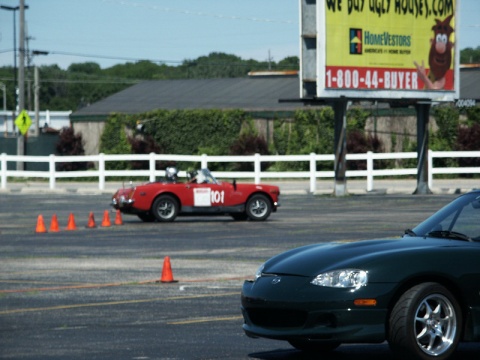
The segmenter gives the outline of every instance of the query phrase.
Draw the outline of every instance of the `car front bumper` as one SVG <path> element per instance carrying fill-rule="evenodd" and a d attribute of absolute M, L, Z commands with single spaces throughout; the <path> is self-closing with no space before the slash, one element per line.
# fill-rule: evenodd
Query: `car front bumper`
<path fill-rule="evenodd" d="M 126 196 L 120 195 L 121 196 L 116 196 L 112 198 L 110 205 L 116 209 L 128 211 L 128 210 L 132 209 L 135 200 L 124 197 Z"/>
<path fill-rule="evenodd" d="M 302 339 L 344 343 L 365 342 L 375 343 L 384 341 L 386 337 L 386 327 L 388 295 L 392 289 L 384 284 L 370 284 L 363 288 L 352 292 L 351 289 L 335 289 L 316 286 L 309 283 L 310 278 L 291 276 L 281 276 L 281 282 L 272 284 L 273 277 L 261 278 L 254 282 L 245 281 L 241 297 L 244 322 L 243 329 L 249 337 L 260 337 L 281 340 L 289 340 Z M 354 306 L 354 300 L 360 298 L 374 298 L 378 300 L 377 306 Z"/>

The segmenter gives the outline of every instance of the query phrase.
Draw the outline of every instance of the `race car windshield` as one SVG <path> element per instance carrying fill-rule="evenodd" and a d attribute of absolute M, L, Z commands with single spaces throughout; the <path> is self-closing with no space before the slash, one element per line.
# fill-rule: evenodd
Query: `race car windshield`
<path fill-rule="evenodd" d="M 209 184 L 217 184 L 219 183 L 216 179 L 207 168 L 203 168 L 194 172 L 192 178 L 199 179 L 201 179 L 200 183 Z"/>
<path fill-rule="evenodd" d="M 420 237 L 437 237 L 462 240 L 480 241 L 480 192 L 473 192 L 459 197 L 441 209 L 416 227 L 411 230 L 407 235 L 415 234 Z"/>

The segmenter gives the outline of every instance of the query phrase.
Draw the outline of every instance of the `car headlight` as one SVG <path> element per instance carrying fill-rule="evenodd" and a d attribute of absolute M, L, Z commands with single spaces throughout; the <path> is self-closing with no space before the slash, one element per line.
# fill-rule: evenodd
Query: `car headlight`
<path fill-rule="evenodd" d="M 367 284 L 368 280 L 368 276 L 367 272 L 363 270 L 353 269 L 344 269 L 340 270 L 337 270 L 320 274 L 314 278 L 311 282 L 311 284 L 319 286 L 331 287 L 338 288 L 358 288 Z"/>
<path fill-rule="evenodd" d="M 264 264 L 262 264 L 257 270 L 255 274 L 255 276 L 254 280 L 256 280 L 262 276 L 262 273 L 264 269 Z"/>

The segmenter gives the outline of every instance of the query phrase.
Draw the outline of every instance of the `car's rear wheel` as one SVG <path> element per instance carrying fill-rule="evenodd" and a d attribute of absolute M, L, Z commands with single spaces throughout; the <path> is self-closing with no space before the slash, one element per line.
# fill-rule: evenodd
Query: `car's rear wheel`
<path fill-rule="evenodd" d="M 144 222 L 154 222 L 156 220 L 155 216 L 149 213 L 139 213 L 141 214 L 137 214 L 138 218 L 142 220 Z"/>
<path fill-rule="evenodd" d="M 462 325 L 462 315 L 460 306 L 451 292 L 443 286 L 437 283 L 423 283 L 411 288 L 402 295 L 394 307 L 390 316 L 388 340 L 391 348 L 399 359 L 444 360 L 449 358 L 455 350 L 459 342 Z"/>
<path fill-rule="evenodd" d="M 262 221 L 268 218 L 272 210 L 272 206 L 270 200 L 264 195 L 260 194 L 256 194 L 251 197 L 248 201 L 246 205 L 246 213 L 248 217 L 252 220 L 257 221 Z"/>
<path fill-rule="evenodd" d="M 294 347 L 299 350 L 307 352 L 323 353 L 330 352 L 334 350 L 341 345 L 337 342 L 323 342 L 307 340 L 289 340 L 288 342 Z"/>
<path fill-rule="evenodd" d="M 178 203 L 176 199 L 169 195 L 161 195 L 153 202 L 152 209 L 152 213 L 158 221 L 163 222 L 169 222 L 174 221 L 178 214 L 179 208 Z"/>

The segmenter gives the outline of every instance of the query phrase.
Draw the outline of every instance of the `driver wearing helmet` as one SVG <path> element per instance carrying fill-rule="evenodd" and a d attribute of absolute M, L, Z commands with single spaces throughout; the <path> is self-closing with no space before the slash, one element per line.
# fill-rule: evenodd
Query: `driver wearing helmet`
<path fill-rule="evenodd" d="M 165 171 L 165 175 L 167 182 L 176 183 L 178 179 L 178 171 L 176 167 L 167 167 Z"/>

